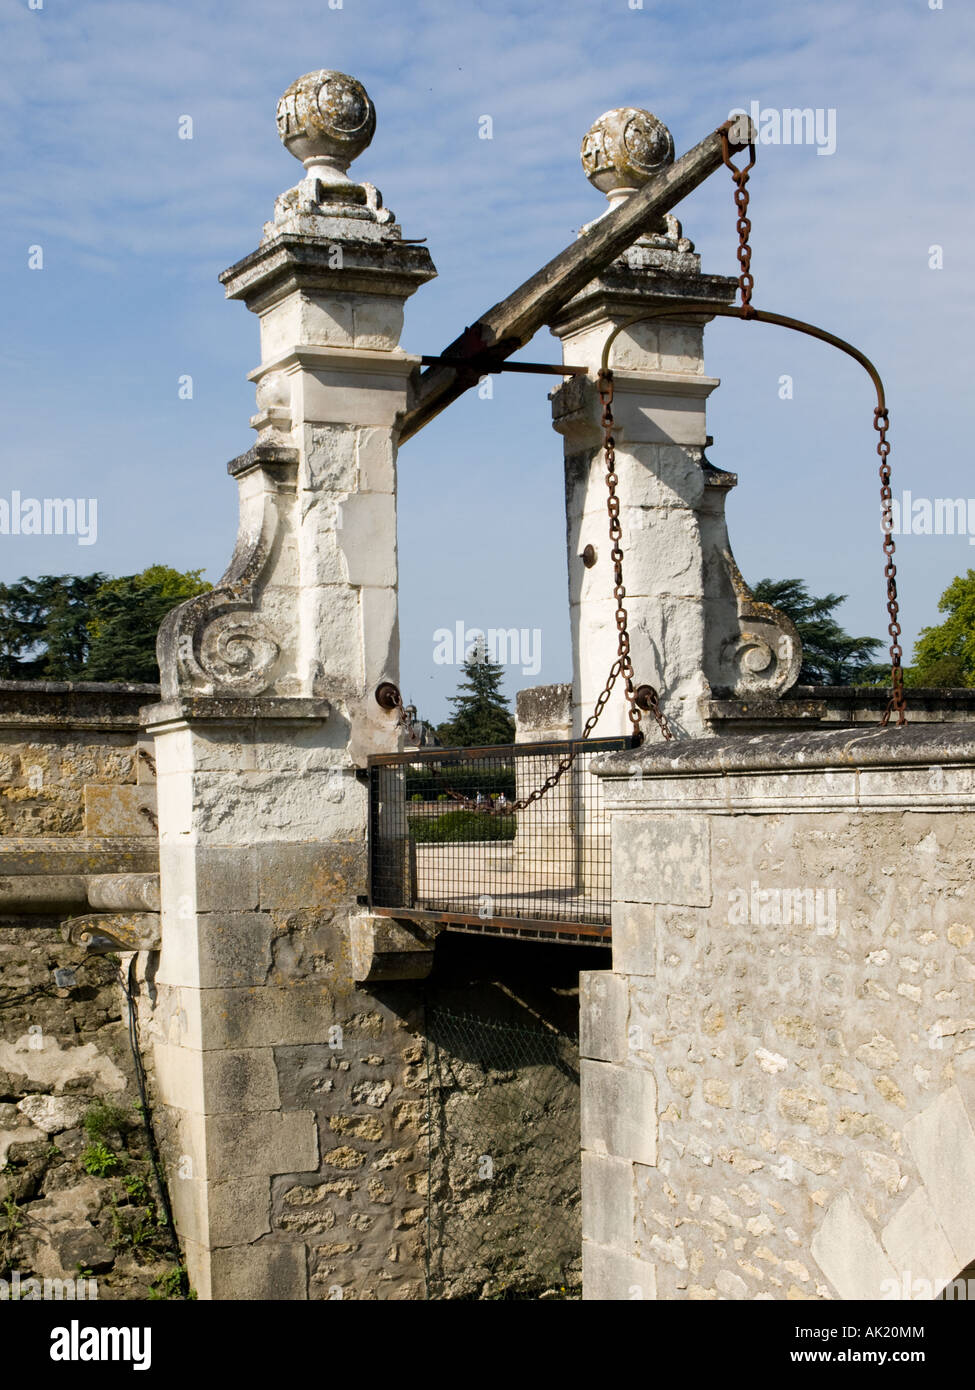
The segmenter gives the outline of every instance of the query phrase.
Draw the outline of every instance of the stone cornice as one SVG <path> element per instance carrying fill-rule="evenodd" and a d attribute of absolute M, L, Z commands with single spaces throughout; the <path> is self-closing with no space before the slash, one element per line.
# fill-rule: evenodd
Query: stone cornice
<path fill-rule="evenodd" d="M 331 709 L 329 701 L 318 697 L 254 697 L 242 696 L 184 696 L 155 705 L 144 707 L 141 713 L 144 726 L 157 734 L 169 725 L 262 721 L 302 722 L 328 719 Z"/>
<path fill-rule="evenodd" d="M 605 321 L 654 309 L 687 302 L 689 322 L 701 323 L 700 317 L 693 317 L 693 300 L 733 303 L 738 282 L 731 277 L 706 274 L 692 274 L 677 276 L 667 272 L 633 268 L 615 262 L 607 272 L 593 280 L 558 311 L 549 324 L 550 331 L 559 338 L 564 338 Z M 682 319 L 666 317 L 660 321 L 667 324 L 680 323 Z"/>
<path fill-rule="evenodd" d="M 701 811 L 759 814 L 782 812 L 801 814 L 841 811 L 946 811 L 975 804 L 975 727 L 966 724 L 934 725 L 929 723 L 898 729 L 850 727 L 696 739 L 665 748 L 657 744 L 593 761 L 592 770 L 603 778 L 608 810 L 678 813 Z"/>
<path fill-rule="evenodd" d="M 138 728 L 140 707 L 160 691 L 157 685 L 142 683 L 15 681 L 1 681 L 0 686 L 0 727 L 9 729 L 110 730 L 130 731 Z"/>
<path fill-rule="evenodd" d="M 401 379 L 410 377 L 422 360 L 418 355 L 406 353 L 398 349 L 394 351 L 306 344 L 297 346 L 279 357 L 263 363 L 248 374 L 248 380 L 259 380 L 270 373 L 279 371 L 320 370 L 338 371 L 367 375 L 388 375 Z"/>
<path fill-rule="evenodd" d="M 635 369 L 613 366 L 614 392 L 618 394 L 631 393 L 638 394 L 642 397 L 659 395 L 667 397 L 682 396 L 704 399 L 720 384 L 720 379 L 698 374 Z"/>
<path fill-rule="evenodd" d="M 752 772 L 807 771 L 880 766 L 889 767 L 975 763 L 975 726 L 968 724 L 923 724 L 894 727 L 866 726 L 764 733 L 750 737 L 736 736 L 694 739 L 667 745 L 651 742 L 632 752 L 608 755 L 593 764 L 593 771 L 608 778 L 630 776 L 636 763 L 643 777 Z"/>
<path fill-rule="evenodd" d="M 437 274 L 427 248 L 386 237 L 380 241 L 351 239 L 338 234 L 333 240 L 290 234 L 273 238 L 220 274 L 227 298 L 244 300 L 250 310 L 261 313 L 295 291 L 376 294 L 405 299 Z M 341 250 L 340 264 L 336 264 L 335 249 Z"/>

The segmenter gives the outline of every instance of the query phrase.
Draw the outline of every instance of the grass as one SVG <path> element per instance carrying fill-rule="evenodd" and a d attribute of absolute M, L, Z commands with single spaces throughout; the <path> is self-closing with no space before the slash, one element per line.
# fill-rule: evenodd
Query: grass
<path fill-rule="evenodd" d="M 13 1196 L 7 1196 L 0 1204 L 0 1218 L 3 1224 L 3 1229 L 0 1233 L 0 1269 L 5 1275 L 8 1265 L 8 1258 L 14 1243 L 14 1236 L 26 1225 L 24 1214 Z"/>
<path fill-rule="evenodd" d="M 103 1142 L 89 1144 L 81 1153 L 80 1157 L 81 1163 L 86 1172 L 93 1176 L 104 1177 L 116 1172 L 121 1166 L 122 1162 L 119 1156 Z"/>
<path fill-rule="evenodd" d="M 195 1300 L 197 1296 L 196 1291 L 188 1287 L 188 1279 L 185 1267 L 181 1265 L 173 1267 L 152 1281 L 148 1291 L 148 1298 L 155 1301 L 180 1299 Z"/>
<path fill-rule="evenodd" d="M 104 1140 L 111 1134 L 123 1134 L 128 1128 L 130 1123 L 128 1113 L 120 1107 L 107 1102 L 96 1102 L 87 1111 L 83 1120 L 84 1130 L 93 1144 Z"/>
<path fill-rule="evenodd" d="M 0 1211 L 3 1217 L 7 1234 L 12 1235 L 24 1226 L 23 1214 L 14 1196 L 7 1196 L 0 1205 Z"/>

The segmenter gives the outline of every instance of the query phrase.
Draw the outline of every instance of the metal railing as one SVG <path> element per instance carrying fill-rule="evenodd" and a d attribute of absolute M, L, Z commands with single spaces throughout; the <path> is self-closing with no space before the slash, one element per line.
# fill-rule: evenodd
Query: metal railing
<path fill-rule="evenodd" d="M 611 897 L 609 824 L 603 806 L 600 779 L 589 772 L 593 757 L 634 746 L 632 738 L 620 738 L 428 750 L 369 757 L 369 904 L 374 913 L 444 924 L 453 930 L 516 935 L 527 938 L 607 943 L 610 931 Z M 520 811 L 506 809 L 543 782 L 574 747 L 580 750 L 571 768 L 547 794 Z"/>

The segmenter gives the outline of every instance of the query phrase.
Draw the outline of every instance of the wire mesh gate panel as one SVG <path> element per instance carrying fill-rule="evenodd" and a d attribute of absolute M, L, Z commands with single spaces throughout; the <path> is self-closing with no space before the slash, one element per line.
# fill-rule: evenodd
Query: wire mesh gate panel
<path fill-rule="evenodd" d="M 550 1029 L 524 1027 L 433 1008 L 427 1014 L 430 1147 L 428 1198 L 428 1298 L 442 1300 L 564 1299 L 581 1297 L 581 1241 L 578 1040 Z"/>
<path fill-rule="evenodd" d="M 605 939 L 609 932 L 611 901 L 609 823 L 604 811 L 600 780 L 589 772 L 593 757 L 633 746 L 629 738 L 433 750 L 370 757 L 368 772 L 370 787 L 370 906 L 381 913 L 443 920 L 456 929 L 476 930 L 539 927 L 538 933 L 568 939 Z M 547 794 L 521 811 L 505 809 L 543 783 L 572 749 L 580 750 L 573 765 Z"/>

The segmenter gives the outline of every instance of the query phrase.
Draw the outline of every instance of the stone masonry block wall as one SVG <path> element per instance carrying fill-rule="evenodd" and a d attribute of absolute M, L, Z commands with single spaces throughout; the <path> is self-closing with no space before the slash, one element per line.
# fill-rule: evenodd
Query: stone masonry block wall
<path fill-rule="evenodd" d="M 541 958 L 539 948 L 513 949 L 450 936 L 441 940 L 431 978 L 419 984 L 401 983 L 343 992 L 335 999 L 334 1022 L 319 1041 L 273 1049 L 282 1107 L 312 1114 L 319 1139 L 319 1160 L 313 1171 L 281 1173 L 271 1183 L 270 1234 L 257 1242 L 256 1250 L 291 1248 L 281 1259 L 293 1297 L 304 1297 L 300 1284 L 305 1270 L 309 1299 L 415 1300 L 425 1298 L 428 1230 L 428 1010 L 446 1006 L 498 1024 L 546 1023 L 566 1036 L 575 1030 L 577 953 L 570 949 L 564 961 Z M 558 1189 L 539 1190 L 538 1159 L 520 1122 L 521 1109 L 500 1123 L 487 1091 L 514 1078 L 470 1065 L 471 1057 L 457 1054 L 449 1065 L 465 1082 L 449 1101 L 453 1122 L 435 1141 L 448 1149 L 437 1168 L 478 1176 L 465 1146 L 483 1124 L 480 1153 L 489 1148 L 505 1186 L 501 1201 L 508 1222 L 515 1216 L 524 1243 L 497 1240 L 496 1249 L 466 1250 L 465 1229 L 492 1203 L 483 1183 L 434 1195 L 435 1204 L 460 1193 L 459 1218 L 446 1234 L 448 1266 L 463 1253 L 468 1274 L 465 1297 L 491 1296 L 501 1282 L 518 1286 L 529 1266 L 532 1235 L 548 1205 L 578 1201 L 577 1081 L 572 1072 L 552 1071 L 548 1103 L 565 1117 L 549 1136 L 549 1168 L 560 1170 Z M 517 1214 L 506 1194 L 512 1187 L 523 1199 Z"/>
<path fill-rule="evenodd" d="M 26 1280 L 86 1281 L 74 1296 L 107 1299 L 146 1298 L 151 1285 L 165 1279 L 177 1263 L 155 1190 L 140 1115 L 124 1004 L 114 966 L 103 957 L 87 957 L 83 947 L 65 944 L 56 921 L 0 918 L 0 1277 L 10 1286 L 15 1272 L 21 1278 L 21 1296 L 33 1296 Z M 63 989 L 54 980 L 54 969 L 71 972 Z"/>
<path fill-rule="evenodd" d="M 425 1011 L 451 974 L 435 963 L 431 981 L 356 984 L 348 925 L 366 888 L 365 787 L 335 748 L 342 735 L 326 720 L 314 725 L 166 722 L 156 710 L 160 795 L 163 945 L 158 967 L 142 1000 L 142 1034 L 155 1065 L 154 1111 L 176 1219 L 193 1284 L 201 1298 L 414 1300 L 425 1297 L 427 1218 L 427 1071 Z M 463 984 L 468 1008 L 490 1011 L 522 994 L 517 943 L 506 970 L 495 976 L 472 971 Z M 569 1106 L 563 1138 L 567 1157 L 577 1151 L 578 1131 Z M 195 805 L 180 800 L 187 765 L 198 779 Z M 307 842 L 293 840 L 298 811 L 307 818 Z M 531 1149 L 522 1145 L 521 1162 L 531 1167 Z"/>
<path fill-rule="evenodd" d="M 127 871 L 152 873 L 159 858 L 151 811 L 155 794 L 152 761 L 140 755 L 139 706 L 156 688 L 87 683 L 1 682 L 0 687 L 0 1206 L 0 1277 L 10 1287 L 15 1273 L 21 1278 L 20 1297 L 41 1296 L 29 1279 L 57 1281 L 82 1296 L 108 1298 L 142 1298 L 176 1263 L 152 1181 L 128 1037 L 126 1010 L 113 963 L 63 939 L 60 922 L 86 908 L 86 875 Z M 93 1126 L 104 1148 L 99 1165 L 84 1157 L 94 1141 Z"/>
<path fill-rule="evenodd" d="M 139 742 L 138 708 L 155 692 L 155 687 L 102 684 L 4 681 L 0 683 L 0 836 L 22 838 L 147 836 L 155 830 L 145 811 L 154 809 L 151 763 L 139 755 L 140 747 L 151 754 L 151 746 Z"/>
<path fill-rule="evenodd" d="M 812 733 L 688 743 L 665 755 L 652 747 L 602 764 L 613 818 L 614 970 L 583 976 L 582 1022 L 585 1270 L 587 1298 L 932 1298 L 975 1258 L 975 815 L 975 737 L 962 726 L 928 726 L 906 730 Z"/>
<path fill-rule="evenodd" d="M 581 1243 L 578 1044 L 578 983 L 580 967 L 608 962 L 605 948 L 525 943 L 448 933 L 438 939 L 436 963 L 425 989 L 425 1021 L 437 1047 L 431 1054 L 430 1116 L 434 1139 L 430 1209 L 431 1297 L 472 1299 L 577 1297 L 581 1279 Z"/>
<path fill-rule="evenodd" d="M 322 846 L 300 856 L 293 845 L 272 855 L 266 846 L 257 852 L 257 897 L 251 916 L 265 946 L 248 985 L 213 985 L 203 1013 L 209 1021 L 201 1059 L 188 1064 L 168 1038 L 179 1035 L 179 997 L 163 983 L 147 1025 L 156 1062 L 157 1118 L 177 1220 L 193 1267 L 196 1230 L 211 1241 L 211 1282 L 200 1287 L 201 1296 L 263 1299 L 420 1300 L 426 1297 L 429 1136 L 427 1010 L 437 1006 L 462 1009 L 488 1020 L 544 1021 L 571 1035 L 576 1019 L 575 979 L 582 953 L 561 947 L 553 974 L 550 948 L 492 947 L 464 938 L 442 938 L 427 981 L 358 986 L 351 983 L 342 902 L 323 907 L 328 872 Z M 538 1191 L 537 1157 L 516 1120 L 489 1135 L 506 1181 L 524 1195 L 522 1223 L 526 1239 L 550 1203 L 578 1202 L 578 1082 L 572 1071 L 553 1074 L 551 1103 L 565 1114 L 549 1146 L 559 1159 L 563 1189 Z M 509 1245 L 498 1265 L 508 1283 L 518 1285 L 524 1261 Z M 470 1166 L 458 1135 L 447 1134 L 449 1167 Z M 192 1225 L 202 1204 L 193 1182 L 206 1173 L 206 1231 Z M 196 1123 L 191 1104 L 208 1120 L 204 1152 L 196 1151 Z M 470 1087 L 455 1099 L 476 1111 L 481 1096 Z M 229 915 L 217 929 L 229 954 L 231 942 Z M 494 1285 L 482 1279 L 466 1296 L 489 1293 Z M 470 1196 L 479 1210 L 485 1195 Z"/>

